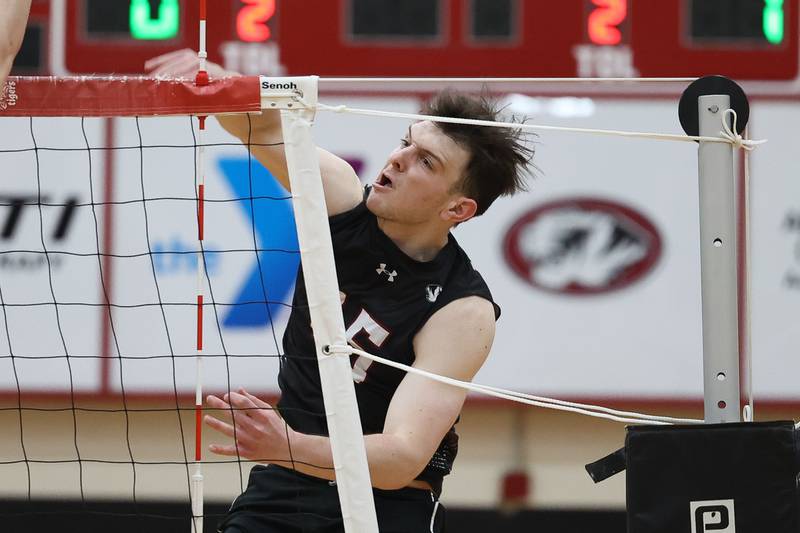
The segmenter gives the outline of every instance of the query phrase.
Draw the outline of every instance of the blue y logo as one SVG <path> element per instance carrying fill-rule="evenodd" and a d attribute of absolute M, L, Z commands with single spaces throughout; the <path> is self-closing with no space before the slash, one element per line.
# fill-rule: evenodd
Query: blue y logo
<path fill-rule="evenodd" d="M 293 287 L 300 259 L 292 206 L 288 194 L 269 172 L 255 160 L 250 160 L 250 169 L 248 173 L 248 158 L 220 158 L 218 165 L 229 183 L 240 207 L 247 217 L 248 225 L 253 228 L 255 245 L 260 251 L 250 273 L 235 299 L 235 304 L 223 318 L 223 326 L 235 328 L 252 328 L 269 326 L 286 307 L 283 303 Z"/>

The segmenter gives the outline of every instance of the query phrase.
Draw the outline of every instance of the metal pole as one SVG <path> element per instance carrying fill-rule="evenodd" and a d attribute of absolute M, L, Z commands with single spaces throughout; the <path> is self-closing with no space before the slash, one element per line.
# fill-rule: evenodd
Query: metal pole
<path fill-rule="evenodd" d="M 735 184 L 732 145 L 722 143 L 700 142 L 698 154 L 699 174 L 700 237 L 704 380 L 704 418 L 706 423 L 741 422 L 738 329 L 735 194 Z M 699 115 L 699 135 L 704 136 L 719 136 L 725 116 L 724 111 L 730 107 L 730 97 L 726 95 L 706 95 L 698 97 Z"/>

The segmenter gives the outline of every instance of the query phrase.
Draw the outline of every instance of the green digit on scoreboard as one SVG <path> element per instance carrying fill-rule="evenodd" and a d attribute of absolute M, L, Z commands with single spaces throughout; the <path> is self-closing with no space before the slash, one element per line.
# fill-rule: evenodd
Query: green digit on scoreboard
<path fill-rule="evenodd" d="M 784 15 L 783 0 L 765 0 L 765 4 L 763 12 L 763 33 L 768 42 L 772 44 L 779 44 L 783 41 L 784 35 Z"/>
<path fill-rule="evenodd" d="M 178 33 L 180 21 L 180 13 L 179 0 L 159 0 L 158 17 L 152 17 L 150 0 L 131 0 L 129 21 L 132 38 L 144 40 L 163 40 L 175 37 Z"/>

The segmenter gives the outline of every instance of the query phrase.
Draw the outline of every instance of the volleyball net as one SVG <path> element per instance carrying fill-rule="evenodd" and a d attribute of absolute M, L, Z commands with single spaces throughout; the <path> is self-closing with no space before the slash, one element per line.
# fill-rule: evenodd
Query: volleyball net
<path fill-rule="evenodd" d="M 230 78 L 199 87 L 190 82 L 116 78 L 70 79 L 11 79 L 5 103 L 0 154 L 8 181 L 2 204 L 6 213 L 0 257 L 4 273 L 0 286 L 3 329 L 0 357 L 5 395 L 3 411 L 9 454 L 0 460 L 9 491 L 26 500 L 69 497 L 87 501 L 119 496 L 134 503 L 126 512 L 141 517 L 135 503 L 154 486 L 170 486 L 193 502 L 181 520 L 193 517 L 192 531 L 203 529 L 203 437 L 203 393 L 225 394 L 244 386 L 257 391 L 274 382 L 283 352 L 279 341 L 288 316 L 288 300 L 301 255 L 306 266 L 309 306 L 320 344 L 343 344 L 344 332 L 316 155 L 309 132 L 316 104 L 316 78 L 264 81 L 257 78 Z M 348 361 L 327 357 L 320 365 L 328 409 L 344 420 L 328 419 L 331 436 L 346 432 L 334 449 L 341 493 L 347 493 L 349 480 L 362 476 L 360 501 L 371 508 L 370 489 Z M 205 115 L 262 110 L 283 109 L 284 136 L 295 201 L 250 155 L 247 147 L 218 131 L 216 140 L 207 139 Z M 146 428 L 155 425 L 174 435 L 174 449 L 160 454 L 149 447 Z M 343 511 L 361 531 L 372 513 L 343 504 Z M 42 447 L 40 423 L 66 431 Z M 215 181 L 205 183 L 207 160 L 215 161 Z M 238 456 L 237 483 L 241 492 L 246 476 Z M 340 385 L 332 394 L 329 375 L 338 372 Z M 22 506 L 19 516 L 30 518 L 35 512 Z"/>
<path fill-rule="evenodd" d="M 14 496 L 28 502 L 67 495 L 85 502 L 112 497 L 131 501 L 124 513 L 138 520 L 171 519 L 202 531 L 204 495 L 227 494 L 232 484 L 244 489 L 248 467 L 243 458 L 211 459 L 202 427 L 204 393 L 225 394 L 243 387 L 257 391 L 276 376 L 282 357 L 313 357 L 319 361 L 325 399 L 327 417 L 347 531 L 377 531 L 349 361 L 353 354 L 389 365 L 394 363 L 347 346 L 317 160 L 309 128 L 317 111 L 448 121 L 452 118 L 324 105 L 317 101 L 316 78 L 237 78 L 218 79 L 203 87 L 187 81 L 138 78 L 12 79 L 6 94 L 0 131 L 0 164 L 9 177 L 0 205 L 5 210 L 0 248 L 0 377 L 5 394 L 0 412 L 9 453 L 0 458 L 0 466 Z M 292 190 L 290 196 L 251 155 L 247 147 L 207 124 L 206 115 L 259 112 L 263 109 L 280 109 Z M 428 374 L 428 378 L 528 405 L 557 408 L 630 423 L 695 423 L 700 421 L 647 415 L 555 400 Z M 280 339 L 292 304 L 287 303 L 301 257 L 318 354 L 283 354 Z M 703 137 L 552 127 L 553 131 L 751 146 L 722 112 L 719 136 Z M 170 485 L 170 494 L 188 502 L 183 516 L 148 516 L 136 507 L 151 487 Z M 174 434 L 168 451 L 149 448 L 146 426 Z M 518 127 L 547 132 L 547 126 L 465 121 L 476 126 Z M 26 518 L 45 511 L 21 506 L 11 517 Z M 210 169 L 219 179 L 205 181 Z"/>

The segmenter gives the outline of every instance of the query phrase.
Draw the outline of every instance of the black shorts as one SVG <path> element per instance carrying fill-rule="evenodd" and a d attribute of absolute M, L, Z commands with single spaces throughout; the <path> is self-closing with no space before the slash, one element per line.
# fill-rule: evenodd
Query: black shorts
<path fill-rule="evenodd" d="M 258 465 L 251 470 L 247 490 L 234 501 L 228 514 L 218 527 L 220 533 L 339 533 L 344 531 L 337 489 L 335 483 L 275 465 Z M 432 492 L 420 489 L 407 488 L 398 490 L 373 490 L 380 533 L 440 533 L 444 531 L 444 509 L 435 498 Z"/>

